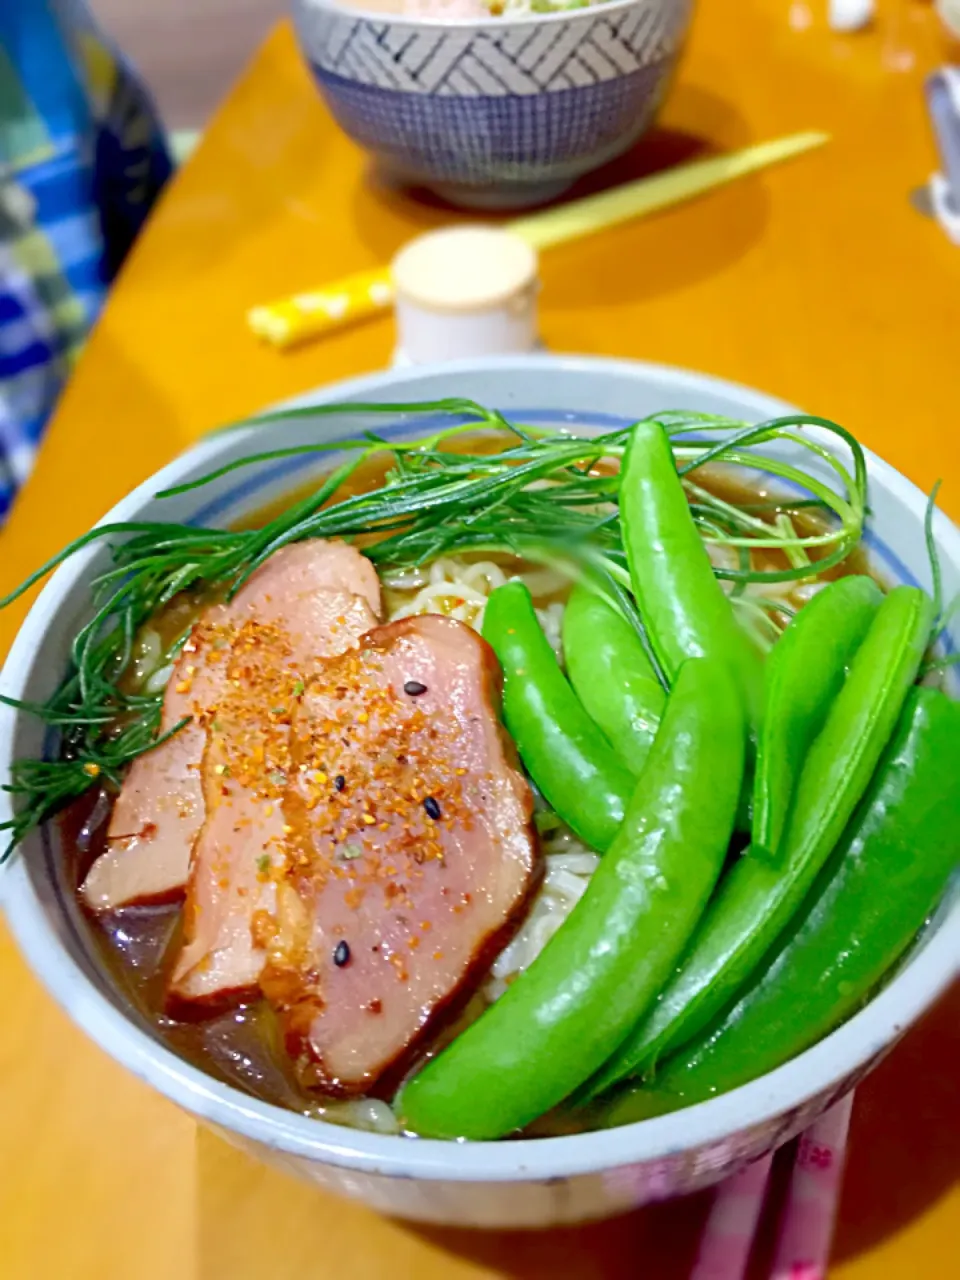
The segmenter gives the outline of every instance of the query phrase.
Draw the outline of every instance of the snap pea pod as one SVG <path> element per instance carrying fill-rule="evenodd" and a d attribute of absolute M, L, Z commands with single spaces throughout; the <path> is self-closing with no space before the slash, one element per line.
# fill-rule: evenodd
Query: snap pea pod
<path fill-rule="evenodd" d="M 623 461 L 619 494 L 622 532 L 634 593 L 656 657 L 669 682 L 673 680 L 682 662 L 690 657 L 709 656 L 724 659 L 739 683 L 751 724 L 756 726 L 761 712 L 762 668 L 759 653 L 737 621 L 732 606 L 716 578 L 704 544 L 694 522 L 665 431 L 657 423 L 643 422 L 634 427 Z"/>
<path fill-rule="evenodd" d="M 742 778 L 745 730 L 739 694 L 723 663 L 693 659 L 680 669 L 659 731 L 617 837 L 591 879 L 582 899 L 533 963 L 508 988 L 504 995 L 404 1087 L 396 1105 L 403 1126 L 422 1135 L 490 1140 L 516 1130 L 557 1104 L 599 1067 L 660 988 L 700 916 L 722 866 L 732 829 Z"/>
<path fill-rule="evenodd" d="M 916 677 L 930 631 L 934 612 L 931 600 L 917 588 L 897 587 L 885 597 L 853 661 L 847 678 L 803 767 L 778 863 L 743 855 L 721 884 L 678 971 L 651 1012 L 638 1025 L 595 1079 L 589 1082 L 583 1096 L 594 1097 L 623 1078 L 647 1072 L 669 1051 L 676 1050 L 703 1029 L 743 986 L 803 900 L 854 811 L 891 736 L 910 686 Z"/>
<path fill-rule="evenodd" d="M 618 611 L 585 585 L 577 584 L 569 597 L 563 618 L 563 646 L 565 663 L 570 682 L 587 712 L 604 733 L 623 761 L 635 773 L 639 773 L 647 757 L 664 709 L 666 695 L 639 636 Z"/>
<path fill-rule="evenodd" d="M 654 1094 L 660 1105 L 687 1105 L 738 1086 L 774 1068 L 808 1048 L 857 1011 L 917 935 L 960 862 L 960 706 L 935 689 L 911 690 L 899 726 L 865 797 L 797 920 L 777 949 L 762 977 L 711 1030 L 668 1061 L 656 1077 L 655 1089 L 641 1090 L 615 1103 L 603 1122 L 617 1125 L 649 1113 Z"/>
<path fill-rule="evenodd" d="M 495 652 L 504 672 L 503 717 L 526 768 L 556 813 L 592 848 L 606 851 L 620 826 L 636 781 L 581 704 L 564 676 L 536 616 L 529 592 L 525 585 L 515 580 L 495 589 L 488 599 L 482 633 Z"/>
<path fill-rule="evenodd" d="M 775 855 L 779 847 L 796 783 L 811 743 L 822 727 L 829 709 L 845 679 L 847 667 L 863 639 L 883 597 L 878 586 L 870 577 L 858 575 L 828 583 L 792 620 L 767 659 L 763 722 L 758 737 L 753 796 L 753 842 L 755 855 Z"/>

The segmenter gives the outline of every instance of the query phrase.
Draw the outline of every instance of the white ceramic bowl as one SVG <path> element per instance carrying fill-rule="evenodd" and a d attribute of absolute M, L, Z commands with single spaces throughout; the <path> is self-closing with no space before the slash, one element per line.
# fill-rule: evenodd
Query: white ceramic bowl
<path fill-rule="evenodd" d="M 402 15 L 390 10 L 390 0 L 294 0 L 294 20 L 303 55 L 320 91 L 341 127 L 400 180 L 430 187 L 456 204 L 488 208 L 520 207 L 552 199 L 575 180 L 627 150 L 652 123 L 673 75 L 691 18 L 693 0 L 613 0 L 564 13 L 534 13 L 464 19 Z"/>
<path fill-rule="evenodd" d="M 32 834 L 0 882 L 9 925 L 38 976 L 79 1025 L 118 1061 L 236 1144 L 289 1171 L 389 1213 L 435 1223 L 483 1226 L 544 1226 L 602 1216 L 713 1183 L 801 1130 L 859 1080 L 947 985 L 960 966 L 960 903 L 945 904 L 907 963 L 868 1006 L 819 1044 L 779 1069 L 735 1091 L 679 1113 L 610 1131 L 550 1139 L 461 1144 L 373 1135 L 306 1119 L 258 1101 L 214 1080 L 178 1058 L 129 1010 L 97 967 L 82 919 L 59 872 L 55 830 Z M 760 393 L 699 375 L 653 365 L 602 360 L 525 357 L 492 359 L 429 369 L 378 374 L 303 397 L 305 402 L 357 401 L 404 402 L 465 394 L 529 421 L 561 423 L 584 431 L 624 423 L 665 406 L 704 409 L 760 421 L 790 408 Z M 263 446 L 265 437 L 245 431 L 217 435 L 174 462 L 119 504 L 105 519 L 168 518 L 223 523 L 257 507 L 304 478 L 310 464 L 290 459 L 228 476 L 205 489 L 158 503 L 153 493 Z M 87 584 L 106 559 L 95 547 L 76 556 L 57 572 L 38 599 L 14 644 L 2 677 L 4 693 L 36 701 L 48 695 L 65 669 L 69 640 L 88 607 Z M 890 578 L 930 584 L 922 528 L 925 499 L 912 484 L 879 459 L 869 458 L 872 513 L 868 538 L 878 568 Z M 270 427 L 271 446 L 355 435 L 373 422 L 333 416 Z M 41 750 L 43 735 L 35 720 L 4 708 L 0 722 L 0 773 L 6 775 L 12 760 Z M 934 524 L 948 593 L 960 589 L 960 532 L 940 515 Z M 378 419 L 377 428 L 407 435 L 414 427 L 409 418 L 400 426 Z"/>

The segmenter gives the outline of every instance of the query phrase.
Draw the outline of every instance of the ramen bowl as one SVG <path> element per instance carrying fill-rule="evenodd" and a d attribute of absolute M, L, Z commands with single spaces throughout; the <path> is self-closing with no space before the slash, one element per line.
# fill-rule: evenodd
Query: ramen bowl
<path fill-rule="evenodd" d="M 555 197 L 576 179 L 626 151 L 649 127 L 669 85 L 690 22 L 693 0 L 618 0 L 561 13 L 528 13 L 471 19 L 411 16 L 330 0 L 295 0 L 294 15 L 301 50 L 326 102 L 342 129 L 402 182 L 429 187 L 451 202 L 470 207 L 503 208 L 531 205 Z"/>
<path fill-rule="evenodd" d="M 475 1227 L 542 1227 L 600 1217 L 711 1185 L 805 1128 L 863 1077 L 945 988 L 959 968 L 960 903 L 946 900 L 888 983 L 861 1011 L 809 1050 L 743 1087 L 669 1115 L 598 1132 L 493 1142 L 444 1142 L 358 1131 L 281 1109 L 206 1074 L 172 1052 L 114 984 L 103 965 L 67 878 L 55 822 L 31 834 L 0 876 L 0 892 L 9 924 L 34 971 L 70 1016 L 117 1061 L 228 1140 L 280 1168 L 389 1214 L 426 1222 Z M 470 396 L 526 423 L 561 426 L 582 433 L 623 426 L 664 407 L 684 407 L 759 421 L 791 411 L 789 406 L 758 392 L 675 369 L 629 362 L 525 357 L 475 361 L 428 370 L 393 371 L 322 389 L 297 403 L 399 403 Z M 302 456 L 281 458 L 248 470 L 230 471 L 206 487 L 158 501 L 156 492 L 205 474 L 253 451 L 256 428 L 213 435 L 124 499 L 104 520 L 160 519 L 226 525 L 277 500 L 307 481 L 318 463 Z M 88 611 L 90 582 L 107 564 L 106 549 L 92 545 L 67 561 L 47 584 L 22 627 L 2 675 L 7 696 L 42 703 L 66 669 L 70 641 Z M 931 584 L 923 530 L 925 498 L 911 483 L 878 458 L 868 455 L 871 515 L 865 539 L 875 570 L 887 580 Z M 324 416 L 283 420 L 270 427 L 271 449 L 355 437 L 371 427 L 393 439 L 422 432 L 424 420 L 399 413 L 380 418 Z M 43 729 L 34 718 L 5 707 L 0 714 L 0 770 L 6 777 L 13 761 L 43 752 Z M 960 533 L 939 514 L 933 522 L 947 597 L 960 588 Z M 9 799 L 4 792 L 1 818 L 9 818 Z M 957 642 L 956 620 L 947 646 Z"/>

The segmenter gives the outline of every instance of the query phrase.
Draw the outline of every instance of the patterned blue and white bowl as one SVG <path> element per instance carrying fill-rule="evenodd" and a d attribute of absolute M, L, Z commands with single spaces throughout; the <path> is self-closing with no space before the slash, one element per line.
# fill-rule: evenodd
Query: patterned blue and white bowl
<path fill-rule="evenodd" d="M 402 181 L 430 187 L 449 200 L 472 207 L 519 207 L 552 198 L 578 177 L 626 151 L 650 125 L 668 87 L 691 17 L 693 0 L 616 0 L 569 12 L 467 20 L 409 17 L 339 5 L 333 0 L 294 0 L 295 21 L 303 53 L 333 114 L 345 131 Z"/>

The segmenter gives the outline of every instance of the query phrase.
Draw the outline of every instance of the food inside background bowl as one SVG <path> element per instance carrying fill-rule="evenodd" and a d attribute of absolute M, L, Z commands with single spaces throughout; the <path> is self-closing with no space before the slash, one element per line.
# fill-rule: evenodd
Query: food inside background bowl
<path fill-rule="evenodd" d="M 563 13 L 611 2 L 611 0 L 369 0 L 369 2 L 357 3 L 356 8 L 365 10 L 438 20 L 465 21 L 495 17 L 523 16 L 536 13 Z M 345 7 L 349 7 L 349 0 L 344 0 Z"/>
<path fill-rule="evenodd" d="M 463 403 L 463 422 L 399 444 L 358 442 L 329 470 L 229 531 L 165 524 L 114 531 L 117 567 L 101 588 L 104 628 L 79 633 L 76 664 L 44 712 L 62 731 L 49 763 L 19 761 L 14 780 L 25 800 L 16 835 L 80 792 L 59 819 L 68 874 L 105 965 L 158 1036 L 205 1070 L 281 1107 L 379 1132 L 479 1138 L 567 1133 L 654 1115 L 738 1085 L 803 1050 L 860 1006 L 922 928 L 957 860 L 957 789 L 935 766 L 958 758 L 960 710 L 939 688 L 943 665 L 932 653 L 943 601 L 875 577 L 861 541 L 867 494 L 860 446 L 829 423 L 850 458 L 828 464 L 841 485 L 823 484 L 821 446 L 804 436 L 805 418 L 758 426 L 669 409 L 629 427 L 577 438 Z M 798 461 L 769 458 L 769 446 L 790 446 Z"/>

